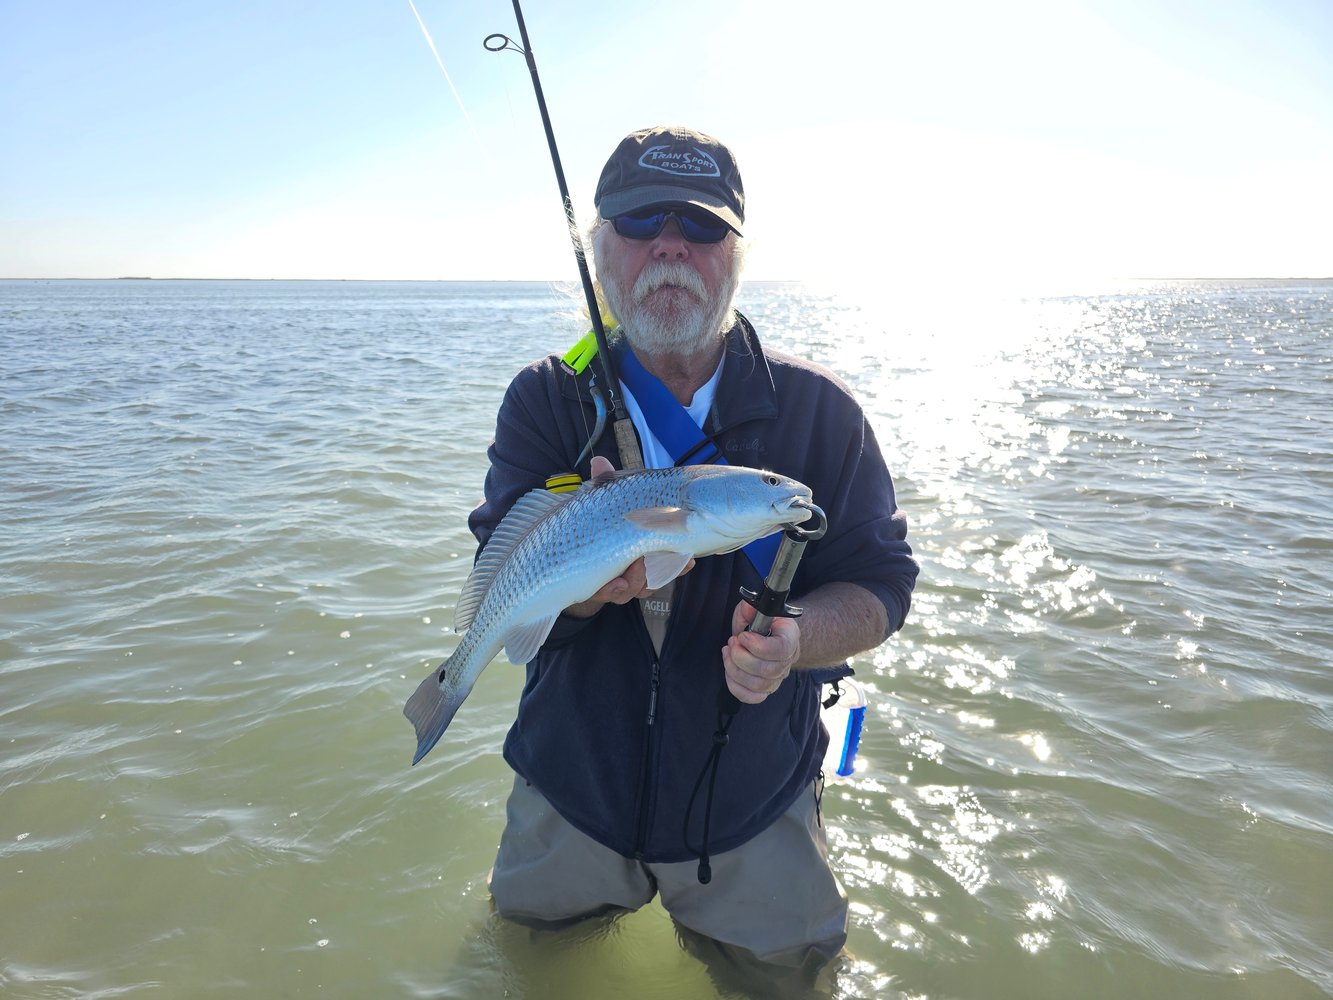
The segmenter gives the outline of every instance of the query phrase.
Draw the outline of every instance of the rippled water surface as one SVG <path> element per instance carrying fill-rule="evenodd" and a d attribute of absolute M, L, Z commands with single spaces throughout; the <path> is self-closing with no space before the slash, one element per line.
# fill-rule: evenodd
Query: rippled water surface
<path fill-rule="evenodd" d="M 0 996 L 281 995 L 571 998 L 772 996 L 778 987 L 724 971 L 684 950 L 656 904 L 620 921 L 535 937 L 492 918 L 484 883 L 501 827 L 510 774 L 498 754 L 522 674 L 501 660 L 490 668 L 440 747 L 417 769 L 401 704 L 423 672 L 452 648 L 452 607 L 474 550 L 464 519 L 479 495 L 495 407 L 520 363 L 577 339 L 568 299 L 540 284 L 0 281 Z M 806 354 L 838 371 L 865 402 L 896 478 L 923 570 L 908 627 L 855 666 L 873 693 L 858 775 L 825 793 L 832 860 L 854 903 L 849 956 L 814 995 L 908 998 L 1314 998 L 1333 994 L 1333 685 L 1326 670 L 1333 655 L 1333 284 L 1274 282 L 1147 285 L 1090 296 L 997 301 L 955 287 L 893 299 L 788 285 L 752 285 L 741 300 L 767 342 Z"/>

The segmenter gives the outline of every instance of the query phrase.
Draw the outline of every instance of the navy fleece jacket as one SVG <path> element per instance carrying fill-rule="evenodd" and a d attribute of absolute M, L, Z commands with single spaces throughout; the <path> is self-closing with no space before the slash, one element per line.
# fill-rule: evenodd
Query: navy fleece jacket
<path fill-rule="evenodd" d="M 685 830 L 692 790 L 711 748 L 723 675 L 721 655 L 741 586 L 756 589 L 763 583 L 742 552 L 706 557 L 676 585 L 675 604 L 660 657 L 656 656 L 637 602 L 606 606 L 587 621 L 561 617 L 528 671 L 517 714 L 504 746 L 505 759 L 573 825 L 616 852 L 653 863 L 694 859 L 702 838 L 703 802 L 696 802 Z M 830 581 L 853 582 L 874 594 L 885 605 L 890 632 L 902 627 L 918 569 L 906 540 L 906 517 L 897 510 L 892 482 L 866 417 L 845 385 L 824 368 L 778 352 L 764 351 L 744 318 L 728 333 L 725 363 L 706 430 L 731 464 L 762 468 L 796 478 L 810 487 L 830 526 L 824 538 L 808 544 L 793 585 L 792 601 Z M 828 738 L 819 722 L 818 681 L 809 671 L 797 669 L 767 699 L 736 714 L 719 766 L 708 847 L 715 854 L 740 846 L 780 816 L 817 774 Z M 514 501 L 575 461 L 595 420 L 585 373 L 575 379 L 552 356 L 525 367 L 512 381 L 499 412 L 483 502 L 471 515 L 470 526 L 483 546 Z M 594 450 L 621 467 L 612 434 L 606 433 Z"/>

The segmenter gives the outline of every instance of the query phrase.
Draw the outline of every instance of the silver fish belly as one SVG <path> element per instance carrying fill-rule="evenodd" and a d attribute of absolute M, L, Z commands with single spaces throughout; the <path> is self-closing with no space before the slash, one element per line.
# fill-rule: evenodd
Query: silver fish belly
<path fill-rule="evenodd" d="M 690 559 L 730 551 L 809 516 L 810 489 L 795 480 L 765 471 L 736 466 L 708 465 L 606 474 L 566 495 L 536 489 L 517 501 L 487 542 L 460 596 L 455 615 L 455 630 L 465 634 L 451 656 L 422 681 L 403 709 L 419 740 L 412 764 L 419 762 L 441 737 L 487 664 L 503 649 L 511 663 L 525 664 L 534 658 L 563 609 L 587 599 L 641 556 L 645 558 L 648 588 L 656 589 L 678 576 Z"/>

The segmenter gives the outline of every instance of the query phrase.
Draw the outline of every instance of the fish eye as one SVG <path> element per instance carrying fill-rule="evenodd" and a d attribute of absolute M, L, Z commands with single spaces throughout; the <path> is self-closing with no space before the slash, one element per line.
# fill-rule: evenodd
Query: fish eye
<path fill-rule="evenodd" d="M 771 473 L 764 475 L 763 480 L 766 485 L 775 487 L 780 485 L 781 481 L 779 477 Z"/>

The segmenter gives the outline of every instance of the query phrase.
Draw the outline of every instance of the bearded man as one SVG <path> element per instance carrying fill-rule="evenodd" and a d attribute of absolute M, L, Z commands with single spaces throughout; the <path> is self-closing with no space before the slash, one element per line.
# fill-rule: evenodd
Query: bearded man
<path fill-rule="evenodd" d="M 533 926 L 556 926 L 595 915 L 638 909 L 657 894 L 678 926 L 776 965 L 803 966 L 835 957 L 846 942 L 848 899 L 830 869 L 819 807 L 827 734 L 819 722 L 819 682 L 849 673 L 847 658 L 876 646 L 904 623 L 917 571 L 888 472 L 870 427 L 848 388 L 829 372 L 809 362 L 761 347 L 753 326 L 733 308 L 743 257 L 744 193 L 733 155 L 715 138 L 684 128 L 652 128 L 627 135 L 607 162 L 597 187 L 592 256 L 606 307 L 618 324 L 612 345 L 625 375 L 620 391 L 636 427 L 647 467 L 709 460 L 768 469 L 806 483 L 827 516 L 828 532 L 807 546 L 791 591 L 804 616 L 775 619 L 769 636 L 745 631 L 756 611 L 738 597 L 740 588 L 760 589 L 764 572 L 743 551 L 707 557 L 657 594 L 646 591 L 642 559 L 586 601 L 567 609 L 532 662 L 503 754 L 517 775 L 489 888 L 500 915 Z M 499 411 L 483 501 L 469 524 L 483 546 L 513 502 L 577 460 L 595 420 L 587 373 L 573 378 L 552 355 L 517 374 Z M 664 408 L 686 413 L 710 445 L 679 456 L 659 439 Z M 713 751 L 722 688 L 746 706 L 736 714 L 709 782 L 700 779 Z M 591 478 L 621 464 L 612 435 L 603 435 L 583 476 Z"/>

